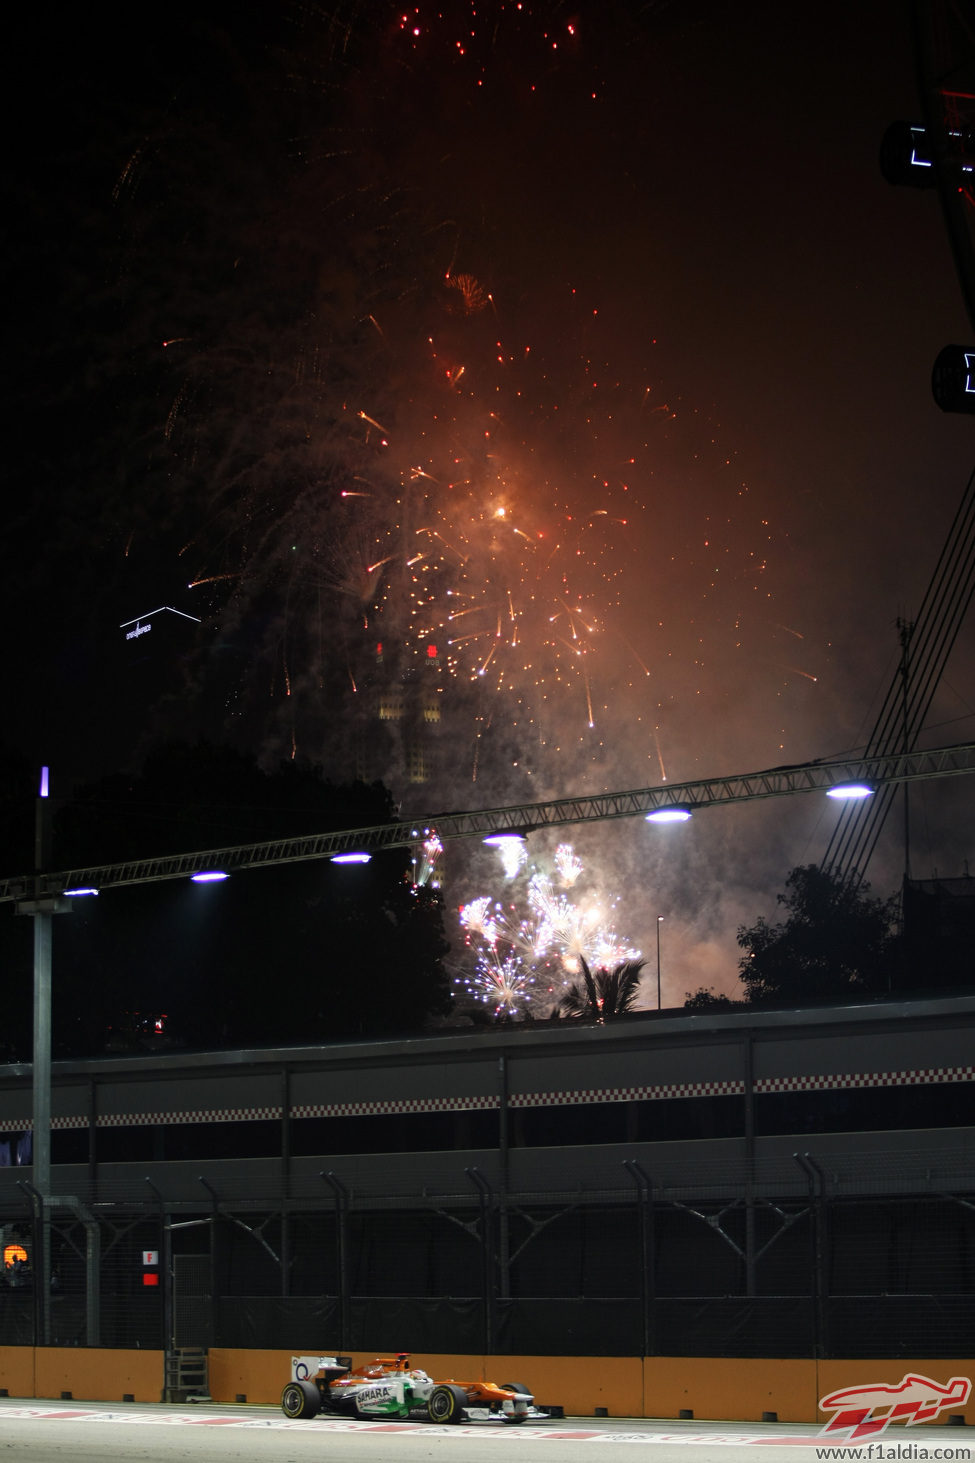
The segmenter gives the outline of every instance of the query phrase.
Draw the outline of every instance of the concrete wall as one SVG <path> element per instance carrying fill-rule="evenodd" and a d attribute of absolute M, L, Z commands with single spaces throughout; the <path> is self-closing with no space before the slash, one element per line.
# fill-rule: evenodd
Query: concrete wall
<path fill-rule="evenodd" d="M 414 1361 L 439 1380 L 483 1379 L 527 1384 L 540 1405 L 561 1405 L 567 1415 L 592 1416 L 599 1407 L 611 1417 L 676 1418 L 685 1409 L 698 1419 L 759 1422 L 765 1413 L 775 1413 L 780 1422 L 824 1422 L 817 1400 L 838 1388 L 872 1384 L 897 1384 L 910 1372 L 944 1384 L 959 1376 L 975 1379 L 975 1358 L 951 1360 L 853 1360 L 694 1358 L 609 1358 L 514 1356 L 495 1357 L 422 1354 Z M 127 1395 L 140 1402 L 160 1402 L 164 1384 L 163 1352 L 76 1348 L 0 1347 L 0 1386 L 12 1397 L 60 1398 L 65 1391 L 78 1401 L 120 1401 Z M 239 1396 L 256 1405 L 278 1405 L 282 1388 L 290 1377 L 291 1352 L 213 1348 L 209 1352 L 209 1391 L 215 1402 L 234 1403 Z M 975 1427 L 975 1400 L 965 1408 L 949 1408 Z M 371 1359 L 371 1355 L 352 1353 L 355 1365 Z"/>

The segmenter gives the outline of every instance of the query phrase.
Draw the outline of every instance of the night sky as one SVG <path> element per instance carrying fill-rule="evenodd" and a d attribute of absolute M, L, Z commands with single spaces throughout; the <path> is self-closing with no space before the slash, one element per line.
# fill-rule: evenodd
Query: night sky
<path fill-rule="evenodd" d="M 411 695 L 435 659 L 442 767 L 434 783 L 410 784 L 404 749 L 391 734 L 384 773 L 405 811 L 432 812 L 739 773 L 862 750 L 899 660 L 897 621 L 916 613 L 975 461 L 971 419 L 940 413 L 929 394 L 930 365 L 943 345 L 972 336 L 936 197 L 886 185 L 876 159 L 885 127 L 920 107 L 907 8 L 877 0 L 804 9 L 769 3 L 579 3 L 224 5 L 204 1 L 149 10 L 148 29 L 62 8 L 18 16 L 8 156 L 8 487 L 2 563 L 8 647 L 5 733 L 13 746 L 54 768 L 55 789 L 136 765 L 155 738 L 204 736 L 254 750 L 266 765 L 299 756 L 344 776 L 375 719 L 377 677 Z M 703 813 L 683 830 L 594 824 L 573 833 L 587 891 L 654 966 L 657 915 L 662 925 L 664 1004 L 703 984 L 733 988 L 736 926 L 770 913 L 790 867 L 822 858 L 835 814 L 796 798 Z M 960 780 L 915 791 L 913 875 L 966 873 L 973 792 Z M 956 646 L 921 740 L 930 747 L 975 738 L 975 640 L 969 623 Z M 164 604 L 201 621 L 192 631 L 133 661 L 118 627 Z M 478 891 L 505 898 L 492 855 L 467 852 L 442 866 L 448 910 Z M 894 827 L 867 874 L 877 894 L 896 888 L 905 858 Z"/>

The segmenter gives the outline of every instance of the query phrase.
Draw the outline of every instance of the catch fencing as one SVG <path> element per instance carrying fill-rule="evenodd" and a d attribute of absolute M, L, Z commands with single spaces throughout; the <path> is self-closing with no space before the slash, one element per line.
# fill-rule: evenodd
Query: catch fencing
<path fill-rule="evenodd" d="M 849 1155 L 826 1149 L 704 1169 L 687 1154 L 651 1176 L 632 1158 L 619 1162 L 617 1186 L 507 1193 L 477 1166 L 459 1167 L 449 1186 L 429 1183 L 419 1156 L 412 1185 L 362 1181 L 353 1161 L 258 1188 L 228 1162 L 221 1177 L 166 1183 L 159 1177 L 94 1181 L 85 1169 L 54 1171 L 55 1199 L 43 1206 L 22 1169 L 0 1170 L 0 1228 L 5 1254 L 27 1254 L 16 1267 L 6 1263 L 0 1288 L 0 1345 L 63 1345 L 162 1348 L 209 1346 L 348 1352 L 387 1350 L 467 1354 L 824 1357 L 963 1357 L 975 1354 L 975 1153 L 959 1139 L 938 1148 L 875 1152 L 851 1170 Z M 47 1244 L 51 1286 L 40 1285 L 37 1259 Z"/>

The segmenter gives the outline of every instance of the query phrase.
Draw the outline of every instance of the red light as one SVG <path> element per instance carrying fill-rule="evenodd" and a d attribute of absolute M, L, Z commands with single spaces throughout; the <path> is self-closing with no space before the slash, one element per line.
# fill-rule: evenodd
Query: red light
<path fill-rule="evenodd" d="M 438 650 L 436 644 L 429 644 L 426 648 L 427 657 L 431 659 L 437 658 L 438 654 Z"/>
<path fill-rule="evenodd" d="M 158 1272 L 144 1272 L 142 1279 L 143 1287 L 159 1287 L 159 1276 Z"/>

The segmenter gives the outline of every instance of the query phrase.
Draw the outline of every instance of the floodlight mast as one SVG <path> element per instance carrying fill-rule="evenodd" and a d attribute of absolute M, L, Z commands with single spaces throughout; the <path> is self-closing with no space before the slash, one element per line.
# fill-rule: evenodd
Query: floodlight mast
<path fill-rule="evenodd" d="M 414 847 L 433 826 L 442 842 L 507 832 L 522 835 L 546 828 L 633 817 L 668 808 L 698 809 L 807 792 L 826 792 L 838 783 L 863 782 L 873 787 L 975 773 L 975 742 L 933 749 L 791 765 L 744 775 L 466 812 L 452 812 L 367 827 L 91 867 L 0 880 L 0 903 L 63 895 L 65 890 L 81 887 L 100 889 L 182 878 L 208 868 L 231 872 L 274 865 L 332 858 L 337 854 Z"/>
<path fill-rule="evenodd" d="M 32 1076 L 33 1097 L 31 1145 L 32 1182 L 28 1187 L 34 1214 L 34 1255 L 32 1265 L 34 1284 L 34 1332 L 37 1344 L 49 1344 L 51 1327 L 50 1292 L 51 1120 L 51 1045 L 52 915 L 71 911 L 71 901 L 45 888 L 51 849 L 50 778 L 48 766 L 42 767 L 35 809 L 35 871 L 28 891 L 34 898 L 21 898 L 16 910 L 33 918 L 33 1031 Z"/>

